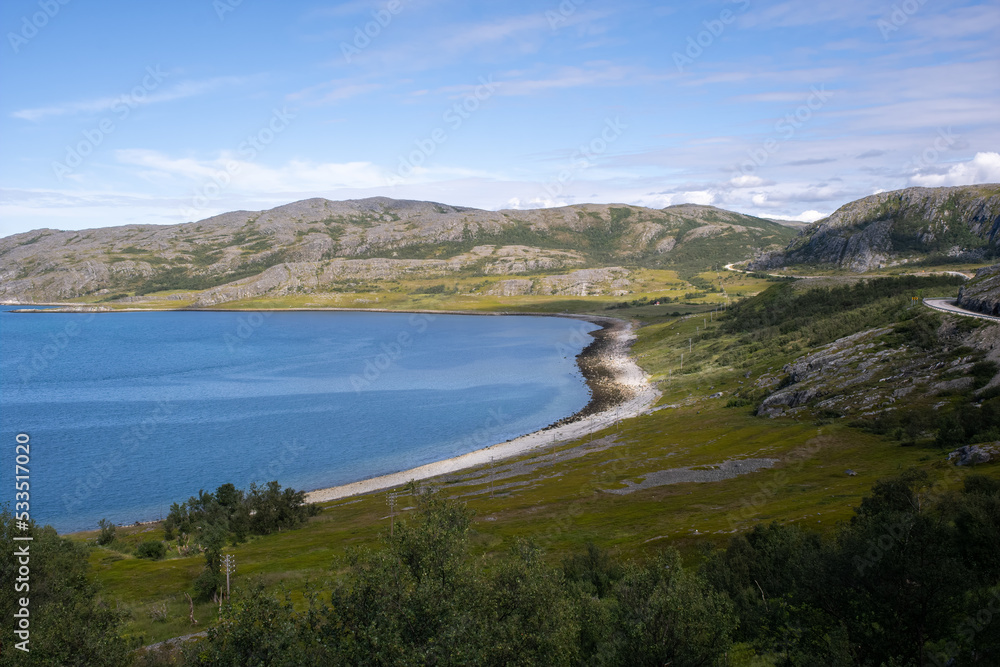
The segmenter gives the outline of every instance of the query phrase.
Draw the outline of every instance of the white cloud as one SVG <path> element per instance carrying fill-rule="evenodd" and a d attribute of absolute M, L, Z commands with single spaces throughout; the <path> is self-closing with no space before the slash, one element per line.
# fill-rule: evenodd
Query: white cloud
<path fill-rule="evenodd" d="M 621 197 L 621 199 L 633 205 L 651 208 L 665 208 L 674 204 L 675 195 L 663 193 L 654 193 L 652 194 L 647 194 L 632 198 Z"/>
<path fill-rule="evenodd" d="M 729 182 L 734 188 L 743 188 L 760 187 L 769 183 L 763 178 L 749 174 L 742 174 L 731 179 Z"/>
<path fill-rule="evenodd" d="M 912 176 L 910 180 L 913 185 L 928 187 L 953 186 L 1000 182 L 1000 153 L 994 152 L 980 152 L 970 161 L 953 165 L 942 173 L 919 173 Z"/>
<path fill-rule="evenodd" d="M 811 223 L 829 216 L 828 214 L 813 210 L 807 210 L 795 216 L 777 215 L 769 215 L 768 217 L 775 219 Z"/>
<path fill-rule="evenodd" d="M 711 205 L 715 203 L 716 199 L 715 193 L 706 190 L 700 191 L 692 191 L 680 193 L 674 198 L 674 203 L 679 204 L 683 204 L 687 203 L 701 205 Z"/>

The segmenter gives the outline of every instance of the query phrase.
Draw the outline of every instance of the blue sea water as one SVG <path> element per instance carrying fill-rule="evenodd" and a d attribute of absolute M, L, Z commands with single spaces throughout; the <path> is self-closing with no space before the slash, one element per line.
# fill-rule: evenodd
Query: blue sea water
<path fill-rule="evenodd" d="M 515 316 L 471 316 L 338 312 L 152 312 L 81 314 L 22 314 L 0 311 L 0 502 L 14 502 L 15 440 L 20 432 L 30 436 L 30 510 L 32 518 L 62 532 L 94 528 L 102 517 L 120 523 L 163 517 L 171 504 L 229 481 L 242 488 L 276 479 L 284 486 L 307 490 L 342 484 L 442 460 L 534 431 L 583 408 L 590 395 L 574 360 L 596 326 L 571 319 Z"/>

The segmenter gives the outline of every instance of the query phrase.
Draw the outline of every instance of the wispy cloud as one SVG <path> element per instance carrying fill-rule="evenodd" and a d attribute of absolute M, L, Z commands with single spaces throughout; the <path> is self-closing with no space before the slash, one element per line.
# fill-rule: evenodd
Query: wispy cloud
<path fill-rule="evenodd" d="M 501 75 L 497 95 L 510 96 L 520 96 L 537 94 L 552 90 L 585 87 L 599 87 L 648 84 L 668 78 L 674 75 L 653 73 L 635 67 L 619 65 L 609 62 L 592 62 L 579 67 L 559 67 L 549 74 L 532 76 L 524 72 L 514 71 Z"/>
<path fill-rule="evenodd" d="M 879 5 L 865 0 L 816 0 L 806 3 L 795 0 L 788 0 L 766 6 L 756 7 L 754 11 L 742 15 L 740 23 L 742 27 L 765 28 L 782 28 L 807 26 L 829 22 L 834 22 L 851 25 L 861 25 L 871 23 L 874 31 L 873 19 L 879 16 Z"/>
<path fill-rule="evenodd" d="M 385 88 L 385 84 L 355 79 L 336 79 L 305 88 L 287 95 L 287 99 L 317 106 L 336 104 L 353 98 L 369 94 Z"/>
<path fill-rule="evenodd" d="M 207 160 L 190 157 L 176 158 L 157 151 L 132 149 L 116 151 L 118 163 L 141 168 L 147 180 L 163 183 L 166 177 L 172 177 L 181 181 L 198 183 L 222 173 L 230 173 L 233 191 L 278 193 L 323 190 L 338 188 L 360 188 L 379 187 L 388 183 L 388 176 L 383 170 L 369 162 L 332 163 L 303 160 L 292 160 L 278 166 L 271 166 L 239 159 L 237 155 L 227 151 Z"/>
<path fill-rule="evenodd" d="M 219 77 L 197 81 L 182 81 L 162 91 L 150 90 L 147 82 L 143 82 L 143 78 L 150 79 L 149 75 L 140 78 L 136 88 L 143 90 L 141 94 L 130 92 L 113 97 L 105 97 L 57 104 L 45 107 L 23 109 L 11 113 L 11 117 L 34 122 L 50 117 L 80 114 L 98 114 L 113 110 L 119 105 L 127 105 L 131 107 L 155 104 L 193 97 L 209 93 L 224 87 L 239 85 L 248 81 L 250 77 Z M 165 77 L 170 74 L 160 73 Z"/>

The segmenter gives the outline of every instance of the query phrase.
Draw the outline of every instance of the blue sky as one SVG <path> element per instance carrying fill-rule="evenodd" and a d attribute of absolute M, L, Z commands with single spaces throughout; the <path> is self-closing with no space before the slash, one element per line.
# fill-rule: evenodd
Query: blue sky
<path fill-rule="evenodd" d="M 233 209 L 262 209 L 313 196 L 342 199 L 382 195 L 496 209 L 613 201 L 657 207 L 692 202 L 763 216 L 813 220 L 854 199 L 884 190 L 1000 181 L 1000 12 L 997 2 L 859 1 L 614 2 L 602 0 L 463 2 L 447 0 L 359 0 L 337 3 L 248 0 L 177 0 L 167 3 L 65 0 L 8 1 L 0 5 L 0 76 L 5 94 L 0 99 L 0 236 L 42 227 L 73 229 L 124 224 L 186 222 Z"/>

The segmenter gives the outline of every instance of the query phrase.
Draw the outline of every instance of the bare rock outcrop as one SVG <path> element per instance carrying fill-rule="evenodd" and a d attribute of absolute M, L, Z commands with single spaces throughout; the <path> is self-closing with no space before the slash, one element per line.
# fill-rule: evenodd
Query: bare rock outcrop
<path fill-rule="evenodd" d="M 933 254 L 978 261 L 1000 253 L 1000 184 L 934 188 L 912 188 L 873 195 L 843 206 L 830 216 L 807 227 L 781 252 L 766 253 L 750 263 L 750 270 L 770 270 L 798 264 L 821 264 L 861 272 Z"/>
<path fill-rule="evenodd" d="M 892 328 L 875 328 L 839 339 L 795 360 L 776 372 L 760 376 L 753 385 L 770 392 L 760 404 L 756 415 L 769 417 L 794 416 L 808 409 L 846 416 L 865 417 L 893 410 L 895 402 L 907 396 L 909 402 L 920 396 L 927 398 L 966 390 L 974 383 L 970 373 L 977 355 L 969 353 L 955 357 L 930 354 L 926 350 L 891 341 Z M 986 353 L 987 360 L 1000 354 L 1000 326 L 988 325 L 972 331 L 961 331 L 952 323 L 945 322 L 939 332 L 957 349 L 968 347 Z"/>
<path fill-rule="evenodd" d="M 1000 460 L 1000 443 L 991 443 L 993 444 L 972 445 L 964 446 L 951 452 L 948 456 L 948 460 L 957 466 L 964 466 L 984 464 Z"/>
<path fill-rule="evenodd" d="M 984 313 L 989 315 L 1000 316 L 1000 264 L 979 269 L 974 278 L 960 288 L 958 299 L 958 305 L 966 309 Z"/>

